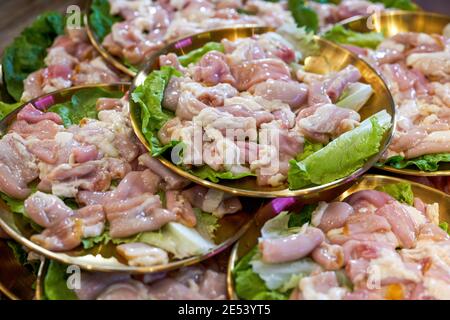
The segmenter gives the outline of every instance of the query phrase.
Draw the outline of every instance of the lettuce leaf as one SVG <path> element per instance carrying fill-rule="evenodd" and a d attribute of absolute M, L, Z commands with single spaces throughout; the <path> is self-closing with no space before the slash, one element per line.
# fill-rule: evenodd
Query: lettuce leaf
<path fill-rule="evenodd" d="M 449 224 L 446 222 L 441 222 L 439 225 L 439 227 L 450 235 L 450 233 Z"/>
<path fill-rule="evenodd" d="M 47 55 L 47 49 L 52 45 L 55 38 L 64 33 L 65 23 L 65 18 L 60 14 L 56 12 L 50 12 L 41 15 L 14 40 L 12 44 L 5 49 L 2 62 L 5 84 L 8 92 L 16 101 L 20 101 L 24 88 L 23 81 L 32 73 L 44 67 L 45 67 L 44 60 Z"/>
<path fill-rule="evenodd" d="M 110 234 L 109 235 L 109 230 L 106 229 L 101 235 L 95 237 L 87 238 L 86 238 L 82 240 L 82 244 L 84 249 L 90 249 L 98 245 L 107 245 L 110 243 L 117 245 L 128 243 L 138 242 L 141 235 L 142 234 L 137 234 L 137 235 L 126 238 L 112 238 Z"/>
<path fill-rule="evenodd" d="M 426 171 L 431 172 L 439 170 L 439 164 L 442 163 L 450 162 L 450 153 L 442 153 L 440 154 L 433 154 L 425 155 L 415 158 L 406 160 L 403 156 L 394 156 L 388 159 L 384 164 L 391 166 L 398 169 L 403 169 L 408 167 L 415 166 L 422 171 Z"/>
<path fill-rule="evenodd" d="M 239 261 L 233 271 L 235 290 L 238 297 L 245 300 L 258 300 L 262 299 L 267 300 L 288 300 L 288 294 L 268 289 L 263 279 L 258 274 L 253 271 L 251 263 L 252 259 L 258 253 L 258 249 L 256 246 Z"/>
<path fill-rule="evenodd" d="M 309 275 L 313 270 L 317 268 L 317 264 L 313 262 L 310 258 L 306 258 L 299 260 L 290 262 L 271 264 L 265 263 L 261 260 L 260 255 L 255 255 L 250 263 L 254 272 L 258 274 L 260 278 L 264 280 L 265 284 L 269 290 L 281 290 L 285 292 L 297 286 L 301 277 Z M 298 282 L 291 281 L 293 277 Z"/>
<path fill-rule="evenodd" d="M 323 148 L 323 144 L 317 143 L 313 143 L 307 140 L 305 140 L 303 152 L 300 154 L 296 156 L 296 160 L 299 161 L 301 161 L 305 159 L 314 153 L 318 151 Z"/>
<path fill-rule="evenodd" d="M 95 35 L 101 43 L 104 39 L 111 31 L 112 26 L 116 23 L 122 21 L 122 18 L 118 16 L 112 16 L 110 13 L 110 5 L 109 0 L 93 0 L 91 8 L 91 12 L 89 16 L 89 21 L 92 29 Z"/>
<path fill-rule="evenodd" d="M 312 218 L 312 214 L 315 210 L 317 208 L 317 204 L 306 204 L 299 213 L 292 213 L 289 220 L 288 225 L 289 228 L 301 227 L 302 226 L 306 223 L 310 223 Z"/>
<path fill-rule="evenodd" d="M 328 183 L 344 177 L 352 173 L 363 166 L 367 159 L 379 152 L 382 139 L 384 134 L 390 127 L 391 116 L 383 111 L 362 122 L 359 127 L 343 134 L 323 148 L 301 161 L 291 160 L 288 175 L 288 181 L 291 190 L 297 190 L 309 185 L 319 185 Z"/>
<path fill-rule="evenodd" d="M 219 172 L 214 170 L 207 165 L 205 165 L 200 167 L 188 170 L 188 172 L 204 180 L 209 180 L 212 182 L 217 183 L 221 180 L 235 180 L 251 176 L 255 176 L 255 174 L 248 172 L 239 174 L 235 174 L 229 171 Z"/>
<path fill-rule="evenodd" d="M 78 299 L 74 291 L 68 288 L 67 281 L 69 275 L 65 272 L 68 270 L 66 266 L 55 261 L 50 261 L 50 263 L 44 281 L 44 289 L 45 295 L 48 300 L 78 300 Z"/>
<path fill-rule="evenodd" d="M 190 228 L 178 223 L 171 222 L 167 224 L 161 229 L 159 231 L 142 233 L 139 238 L 139 242 L 146 243 L 165 250 L 173 254 L 177 259 L 181 259 L 203 254 L 214 248 L 215 244 L 208 240 L 202 237 L 196 229 Z"/>
<path fill-rule="evenodd" d="M 202 47 L 198 49 L 191 51 L 183 56 L 179 56 L 178 59 L 181 65 L 185 67 L 186 67 L 192 63 L 196 63 L 197 62 L 207 53 L 211 51 L 215 51 L 224 52 L 224 47 L 221 43 L 215 42 L 208 42 Z"/>
<path fill-rule="evenodd" d="M 292 15 L 298 27 L 304 27 L 310 31 L 317 32 L 319 25 L 319 19 L 317 13 L 312 9 L 306 6 L 304 0 L 288 0 L 288 8 Z"/>
<path fill-rule="evenodd" d="M 357 82 L 355 83 L 349 84 L 336 104 L 337 106 L 353 110 L 358 112 L 370 99 L 374 92 L 370 85 Z"/>
<path fill-rule="evenodd" d="M 209 213 L 204 212 L 201 210 L 195 207 L 194 211 L 197 221 L 196 227 L 195 227 L 198 232 L 202 237 L 211 241 L 215 238 L 215 233 L 216 231 L 219 227 L 218 218 L 215 216 Z"/>
<path fill-rule="evenodd" d="M 174 146 L 174 144 L 162 145 L 157 136 L 158 131 L 162 128 L 165 123 L 175 116 L 170 112 L 162 108 L 162 102 L 165 89 L 169 81 L 172 76 L 182 76 L 174 67 L 163 66 L 160 70 L 155 70 L 148 75 L 144 83 L 136 88 L 131 95 L 133 101 L 140 106 L 141 128 L 143 133 L 151 148 L 151 154 L 155 157 L 163 153 Z"/>
<path fill-rule="evenodd" d="M 336 25 L 322 36 L 328 40 L 341 44 L 346 44 L 366 48 L 376 49 L 380 43 L 385 39 L 382 33 L 375 32 L 363 33 L 353 31 L 347 29 L 341 25 Z"/>
<path fill-rule="evenodd" d="M 418 6 L 412 1 L 410 0 L 370 0 L 371 2 L 378 3 L 382 3 L 387 8 L 392 8 L 404 10 L 409 11 L 413 11 L 418 10 Z"/>
<path fill-rule="evenodd" d="M 19 107 L 21 104 L 20 102 L 11 104 L 0 101 L 0 120 L 7 116 L 10 113 Z"/>
<path fill-rule="evenodd" d="M 320 49 L 318 42 L 314 39 L 314 32 L 309 30 L 305 27 L 297 27 L 286 23 L 276 30 L 276 33 L 280 35 L 290 43 L 294 48 L 297 53 L 297 62 L 309 56 L 313 55 L 317 55 Z"/>
<path fill-rule="evenodd" d="M 405 203 L 412 206 L 414 202 L 414 194 L 410 183 L 402 182 L 398 183 L 390 184 L 376 188 L 376 190 L 387 193 L 400 202 Z"/>
<path fill-rule="evenodd" d="M 97 100 L 100 98 L 121 98 L 124 94 L 119 91 L 112 91 L 101 88 L 87 88 L 81 90 L 74 94 L 69 102 L 57 104 L 48 109 L 49 112 L 54 112 L 61 116 L 65 127 L 79 124 L 83 118 L 97 119 L 98 113 L 96 107 Z"/>

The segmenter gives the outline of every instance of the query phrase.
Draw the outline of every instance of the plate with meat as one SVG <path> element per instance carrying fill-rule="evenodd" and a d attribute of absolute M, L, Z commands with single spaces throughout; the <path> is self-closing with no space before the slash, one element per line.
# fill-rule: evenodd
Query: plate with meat
<path fill-rule="evenodd" d="M 367 15 L 374 10 L 379 11 L 389 10 L 396 8 L 407 10 L 416 10 L 417 6 L 409 0 L 389 2 L 385 4 L 381 1 L 355 0 L 341 0 L 338 4 L 297 1 L 232 0 L 224 1 L 209 0 L 181 1 L 158 1 L 136 0 L 132 1 L 114 0 L 91 0 L 87 2 L 86 25 L 91 41 L 104 58 L 112 63 L 116 68 L 129 75 L 134 76 L 147 57 L 161 49 L 166 45 L 174 41 L 200 32 L 241 25 L 254 25 L 276 28 L 288 25 L 304 27 L 314 32 L 345 19 L 356 16 Z"/>
<path fill-rule="evenodd" d="M 448 54 L 450 37 L 450 17 L 440 14 L 421 12 L 411 13 L 398 11 L 371 16 L 371 24 L 373 28 L 369 30 L 367 26 L 367 18 L 348 22 L 331 30 L 325 37 L 345 45 L 371 64 L 384 78 L 394 98 L 398 117 L 396 130 L 391 144 L 381 160 L 382 169 L 399 174 L 415 176 L 450 176 L 450 129 L 448 120 L 450 91 L 449 74 L 450 55 Z"/>
<path fill-rule="evenodd" d="M 90 43 L 85 28 L 78 26 L 67 26 L 65 16 L 58 12 L 48 12 L 40 15 L 29 25 L 7 46 L 2 54 L 2 86 L 0 109 L 0 119 L 21 105 L 20 101 L 25 102 L 51 92 L 75 86 L 88 84 L 113 83 L 130 79 L 106 62 Z"/>
<path fill-rule="evenodd" d="M 83 86 L 64 90 L 32 100 L 6 117 L 0 124 L 2 132 L 2 146 L 0 195 L 1 199 L 0 227 L 16 241 L 33 251 L 63 263 L 79 265 L 85 269 L 103 271 L 157 272 L 196 263 L 223 250 L 239 238 L 259 205 L 259 199 L 247 200 L 196 185 L 170 171 L 149 155 L 134 134 L 130 124 L 128 96 L 129 84 Z"/>
<path fill-rule="evenodd" d="M 223 300 L 227 298 L 226 283 L 226 271 L 229 254 L 229 250 L 226 251 L 212 258 L 191 266 L 183 267 L 177 270 L 150 274 L 133 275 L 128 273 L 123 273 L 112 272 L 108 273 L 81 271 L 54 261 L 46 261 L 36 284 L 36 300 L 43 300 Z"/>
<path fill-rule="evenodd" d="M 141 0 L 133 1 L 111 0 L 90 0 L 87 5 L 86 23 L 91 41 L 105 58 L 122 71 L 134 77 L 145 61 L 146 57 L 160 50 L 165 46 L 177 39 L 208 30 L 240 25 L 261 25 L 275 27 L 279 27 L 284 23 L 295 23 L 291 13 L 286 8 L 286 3 L 268 2 L 260 0 L 248 1 L 216 1 L 203 0 L 189 1 L 153 1 Z"/>
<path fill-rule="evenodd" d="M 246 233 L 234 248 L 230 260 L 228 274 L 228 290 L 233 299 L 318 300 L 368 300 L 439 299 L 448 300 L 450 296 L 449 272 L 450 268 L 450 236 L 448 227 L 450 198 L 447 194 L 420 184 L 401 179 L 384 176 L 367 175 L 334 201 L 267 211 L 266 215 Z"/>
<path fill-rule="evenodd" d="M 133 126 L 138 137 L 154 157 L 158 157 L 165 166 L 180 175 L 204 186 L 244 196 L 261 197 L 274 197 L 293 196 L 309 198 L 323 196 L 335 187 L 347 184 L 372 166 L 385 150 L 390 139 L 395 118 L 392 98 L 382 79 L 364 62 L 346 50 L 298 29 L 272 31 L 266 28 L 231 28 L 201 34 L 178 41 L 152 57 L 149 63 L 134 80 L 130 107 Z"/>

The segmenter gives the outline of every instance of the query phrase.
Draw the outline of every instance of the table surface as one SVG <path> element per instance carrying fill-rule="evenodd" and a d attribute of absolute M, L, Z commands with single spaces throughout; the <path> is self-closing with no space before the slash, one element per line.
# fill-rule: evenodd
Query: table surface
<path fill-rule="evenodd" d="M 0 51 L 2 56 L 4 49 L 11 41 L 17 35 L 28 25 L 34 20 L 36 16 L 45 11 L 56 10 L 64 12 L 69 5 L 78 5 L 81 7 L 85 0 L 0 0 Z M 443 13 L 450 15 L 450 0 L 416 0 L 415 2 L 417 3 L 425 10 Z"/>

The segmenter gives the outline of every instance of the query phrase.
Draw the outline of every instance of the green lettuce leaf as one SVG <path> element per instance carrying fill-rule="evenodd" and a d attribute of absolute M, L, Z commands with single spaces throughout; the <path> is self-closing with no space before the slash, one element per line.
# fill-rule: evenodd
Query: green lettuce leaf
<path fill-rule="evenodd" d="M 291 213 L 288 225 L 289 228 L 301 227 L 302 226 L 306 223 L 310 223 L 312 218 L 312 214 L 315 210 L 317 208 L 317 204 L 306 204 L 299 213 Z"/>
<path fill-rule="evenodd" d="M 383 34 L 377 32 L 363 33 L 352 31 L 347 29 L 341 25 L 336 25 L 322 36 L 328 40 L 341 44 L 346 44 L 366 48 L 376 49 L 380 43 L 384 40 Z"/>
<path fill-rule="evenodd" d="M 347 176 L 363 166 L 367 159 L 379 152 L 382 139 L 385 133 L 390 127 L 390 115 L 383 111 L 362 122 L 359 127 L 343 134 L 323 148 L 301 161 L 291 160 L 288 175 L 288 181 L 291 190 L 297 190 L 309 185 L 319 185 L 328 183 Z"/>
<path fill-rule="evenodd" d="M 403 169 L 408 167 L 415 166 L 421 170 L 431 172 L 439 170 L 439 164 L 442 163 L 450 162 L 450 153 L 442 153 L 440 154 L 433 154 L 425 155 L 412 159 L 407 160 L 402 156 L 394 156 L 388 159 L 384 164 L 391 166 L 398 169 Z"/>
<path fill-rule="evenodd" d="M 256 246 L 239 261 L 233 271 L 235 290 L 238 297 L 245 300 L 258 300 L 262 299 L 267 300 L 288 300 L 288 294 L 268 289 L 263 279 L 261 279 L 259 275 L 253 271 L 251 263 L 252 259 L 258 253 L 258 249 Z"/>
<path fill-rule="evenodd" d="M 179 62 L 182 66 L 187 67 L 189 64 L 198 62 L 205 54 L 211 51 L 215 51 L 224 52 L 224 47 L 221 43 L 215 42 L 208 42 L 202 47 L 198 49 L 191 51 L 185 55 L 178 57 Z"/>
<path fill-rule="evenodd" d="M 292 15 L 298 27 L 304 27 L 308 30 L 315 32 L 317 32 L 319 25 L 319 19 L 317 13 L 312 9 L 306 6 L 304 0 L 288 0 L 288 8 Z"/>
<path fill-rule="evenodd" d="M 0 101 L 0 120 L 7 116 L 10 113 L 19 107 L 21 104 L 20 102 L 11 104 Z"/>
<path fill-rule="evenodd" d="M 66 266 L 55 261 L 51 261 L 48 268 L 47 273 L 44 280 L 44 289 L 45 295 L 48 300 L 76 300 L 78 299 L 74 291 L 68 288 L 67 281 L 69 275 L 65 272 L 68 270 Z"/>
<path fill-rule="evenodd" d="M 119 91 L 112 91 L 100 88 L 87 88 L 81 90 L 74 94 L 69 102 L 57 104 L 48 109 L 49 112 L 54 112 L 61 116 L 65 127 L 79 124 L 83 118 L 97 119 L 98 113 L 96 107 L 97 100 L 100 98 L 121 98 L 124 94 Z"/>
<path fill-rule="evenodd" d="M 390 184 L 376 188 L 376 190 L 387 193 L 400 202 L 405 203 L 412 206 L 414 201 L 414 194 L 412 190 L 412 187 L 410 183 L 402 182 L 398 183 L 396 183 Z"/>
<path fill-rule="evenodd" d="M 439 227 L 450 235 L 450 233 L 449 224 L 446 222 L 441 222 L 439 225 Z"/>
<path fill-rule="evenodd" d="M 112 26 L 116 23 L 122 21 L 122 18 L 118 16 L 112 16 L 110 13 L 110 5 L 109 0 L 93 0 L 91 8 L 91 12 L 89 16 L 89 21 L 92 29 L 95 35 L 101 43 L 104 39 L 111 31 Z"/>
<path fill-rule="evenodd" d="M 418 7 L 413 1 L 409 0 L 370 0 L 371 2 L 378 3 L 382 3 L 387 8 L 392 8 L 404 10 L 409 11 L 414 11 L 418 10 Z"/>
<path fill-rule="evenodd" d="M 218 218 L 215 216 L 209 213 L 204 212 L 201 210 L 195 207 L 194 211 L 196 216 L 197 222 L 196 227 L 195 227 L 198 232 L 202 237 L 211 241 L 215 238 L 215 233 L 216 231 L 219 227 Z"/>
<path fill-rule="evenodd" d="M 98 245 L 107 245 L 110 243 L 117 245 L 129 243 L 138 242 L 141 235 L 142 234 L 137 234 L 137 235 L 126 238 L 112 238 L 110 234 L 108 229 L 107 229 L 100 235 L 95 237 L 87 238 L 86 238 L 82 240 L 82 244 L 84 249 L 90 249 Z"/>
<path fill-rule="evenodd" d="M 300 154 L 296 156 L 296 160 L 299 161 L 301 161 L 305 159 L 314 153 L 318 151 L 323 148 L 323 144 L 317 143 L 313 143 L 307 140 L 305 140 L 303 152 Z"/>
<path fill-rule="evenodd" d="M 52 45 L 55 38 L 64 33 L 65 23 L 65 18 L 61 14 L 54 12 L 50 12 L 41 15 L 14 40 L 12 44 L 5 49 L 2 60 L 3 72 L 7 91 L 16 101 L 20 101 L 24 88 L 23 81 L 32 73 L 46 66 L 44 60 L 47 55 L 47 49 Z"/>
<path fill-rule="evenodd" d="M 210 167 L 206 165 L 200 167 L 192 169 L 186 170 L 190 173 L 200 178 L 205 180 L 209 180 L 212 182 L 217 183 L 221 181 L 219 180 L 235 180 L 250 176 L 255 176 L 255 174 L 248 172 L 239 174 L 235 174 L 229 171 L 219 172 L 214 170 Z"/>
<path fill-rule="evenodd" d="M 169 81 L 172 76 L 180 76 L 181 74 L 173 67 L 164 66 L 159 70 L 155 70 L 148 75 L 144 83 L 135 89 L 131 96 L 133 101 L 139 105 L 141 111 L 140 115 L 142 132 L 151 147 L 151 154 L 155 157 L 163 153 L 174 146 L 174 144 L 162 145 L 157 136 L 158 132 L 166 122 L 173 118 L 173 113 L 163 109 L 161 104 L 164 96 L 164 91 Z"/>

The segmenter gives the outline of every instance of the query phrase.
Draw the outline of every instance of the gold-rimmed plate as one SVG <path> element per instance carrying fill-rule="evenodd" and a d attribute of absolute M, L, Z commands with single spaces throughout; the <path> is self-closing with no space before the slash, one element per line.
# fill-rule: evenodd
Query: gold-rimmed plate
<path fill-rule="evenodd" d="M 137 70 L 140 69 L 140 66 L 133 66 L 127 63 L 122 59 L 114 55 L 103 46 L 102 41 L 98 36 L 92 23 L 90 18 L 92 13 L 92 7 L 94 0 L 87 0 L 86 2 L 84 20 L 88 36 L 92 44 L 97 51 L 101 54 L 104 59 L 117 69 L 129 76 L 134 77 L 137 75 Z M 235 26 L 244 27 L 255 27 L 255 24 L 238 24 Z M 163 45 L 168 45 L 174 40 L 163 43 Z M 214 28 L 209 30 L 210 31 L 216 30 Z M 187 35 L 182 37 L 183 38 L 189 35 Z"/>
<path fill-rule="evenodd" d="M 94 47 L 101 55 L 105 60 L 118 70 L 131 77 L 135 77 L 136 73 L 137 72 L 128 66 L 122 61 L 117 57 L 113 55 L 107 50 L 106 50 L 102 44 L 102 42 L 97 35 L 94 28 L 91 23 L 91 19 L 90 19 L 92 12 L 92 7 L 94 0 L 87 0 L 85 5 L 85 9 L 84 22 L 89 39 L 91 43 Z"/>
<path fill-rule="evenodd" d="M 29 226 L 29 222 L 21 215 L 11 212 L 4 201 L 0 200 L 0 226 L 10 236 L 19 243 L 34 252 L 68 265 L 78 265 L 84 269 L 98 271 L 122 271 L 136 273 L 148 273 L 166 271 L 198 263 L 221 252 L 238 240 L 249 225 L 254 213 L 260 206 L 262 200 L 241 198 L 243 208 L 240 212 L 230 215 L 226 215 L 218 221 L 219 226 L 215 234 L 215 246 L 204 254 L 181 260 L 172 259 L 168 264 L 149 267 L 133 267 L 125 264 L 121 258 L 116 254 L 115 246 L 111 244 L 105 245 L 99 245 L 91 249 L 87 250 L 80 247 L 73 250 L 61 253 L 51 251 L 44 248 L 31 241 L 30 237 L 36 232 Z M 70 101 L 74 94 L 83 90 L 96 89 L 100 88 L 105 91 L 125 94 L 131 85 L 127 83 L 117 83 L 119 84 L 81 86 L 62 90 L 28 101 L 41 110 L 45 110 L 56 104 Z M 0 122 L 0 135 L 6 134 L 9 127 L 16 118 L 17 114 L 26 104 L 24 104 Z"/>
<path fill-rule="evenodd" d="M 410 183 L 414 196 L 419 198 L 428 204 L 437 203 L 439 204 L 440 221 L 450 222 L 450 195 L 433 188 L 421 184 L 398 178 L 380 175 L 367 174 L 362 177 L 351 187 L 335 199 L 341 201 L 350 195 L 358 191 L 372 189 L 390 184 L 403 182 Z M 254 248 L 260 235 L 260 230 L 264 223 L 275 216 L 276 212 L 270 208 L 264 211 L 260 210 L 261 215 L 256 215 L 254 221 L 248 230 L 239 241 L 234 246 L 230 256 L 227 273 L 227 289 L 230 300 L 238 300 L 234 287 L 233 270 L 239 260 L 247 254 L 250 250 Z"/>
<path fill-rule="evenodd" d="M 383 138 L 379 153 L 368 160 L 363 167 L 346 177 L 330 183 L 294 191 L 289 189 L 286 184 L 278 188 L 264 187 L 257 186 L 256 179 L 252 177 L 236 180 L 221 180 L 219 184 L 199 178 L 175 165 L 169 159 L 162 157 L 158 158 L 165 166 L 180 175 L 198 184 L 240 196 L 268 198 L 283 197 L 301 197 L 305 199 L 313 199 L 336 196 L 336 188 L 344 187 L 368 170 L 375 164 L 386 149 L 390 141 L 395 121 L 394 103 L 387 87 L 384 82 L 367 63 L 359 59 L 349 51 L 337 45 L 315 36 L 318 55 L 312 55 L 305 58 L 304 63 L 306 71 L 324 74 L 334 71 L 338 71 L 351 64 L 358 68 L 364 81 L 372 86 L 375 93 L 368 102 L 359 112 L 363 120 L 382 110 L 386 110 L 391 116 L 391 128 Z M 140 71 L 133 82 L 132 91 L 144 82 L 148 74 L 159 68 L 159 56 L 163 54 L 172 53 L 183 55 L 202 46 L 207 43 L 213 41 L 219 42 L 224 39 L 234 40 L 268 32 L 273 29 L 262 27 L 247 27 L 245 28 L 230 28 L 201 33 L 175 42 L 150 57 L 145 68 Z M 140 107 L 131 100 L 130 109 L 133 129 L 140 140 L 150 151 L 150 147 L 141 130 Z"/>
<path fill-rule="evenodd" d="M 340 23 L 346 28 L 358 32 L 379 32 L 383 34 L 388 38 L 402 32 L 420 32 L 430 34 L 442 34 L 443 30 L 450 22 L 450 16 L 435 13 L 420 11 L 414 12 L 394 10 L 394 11 L 379 13 L 366 17 L 356 17 L 345 20 Z M 390 166 L 385 166 L 379 167 L 383 170 L 402 175 L 425 176 L 450 176 L 450 163 L 440 163 L 438 171 L 429 172 L 411 168 L 400 169 Z"/>

